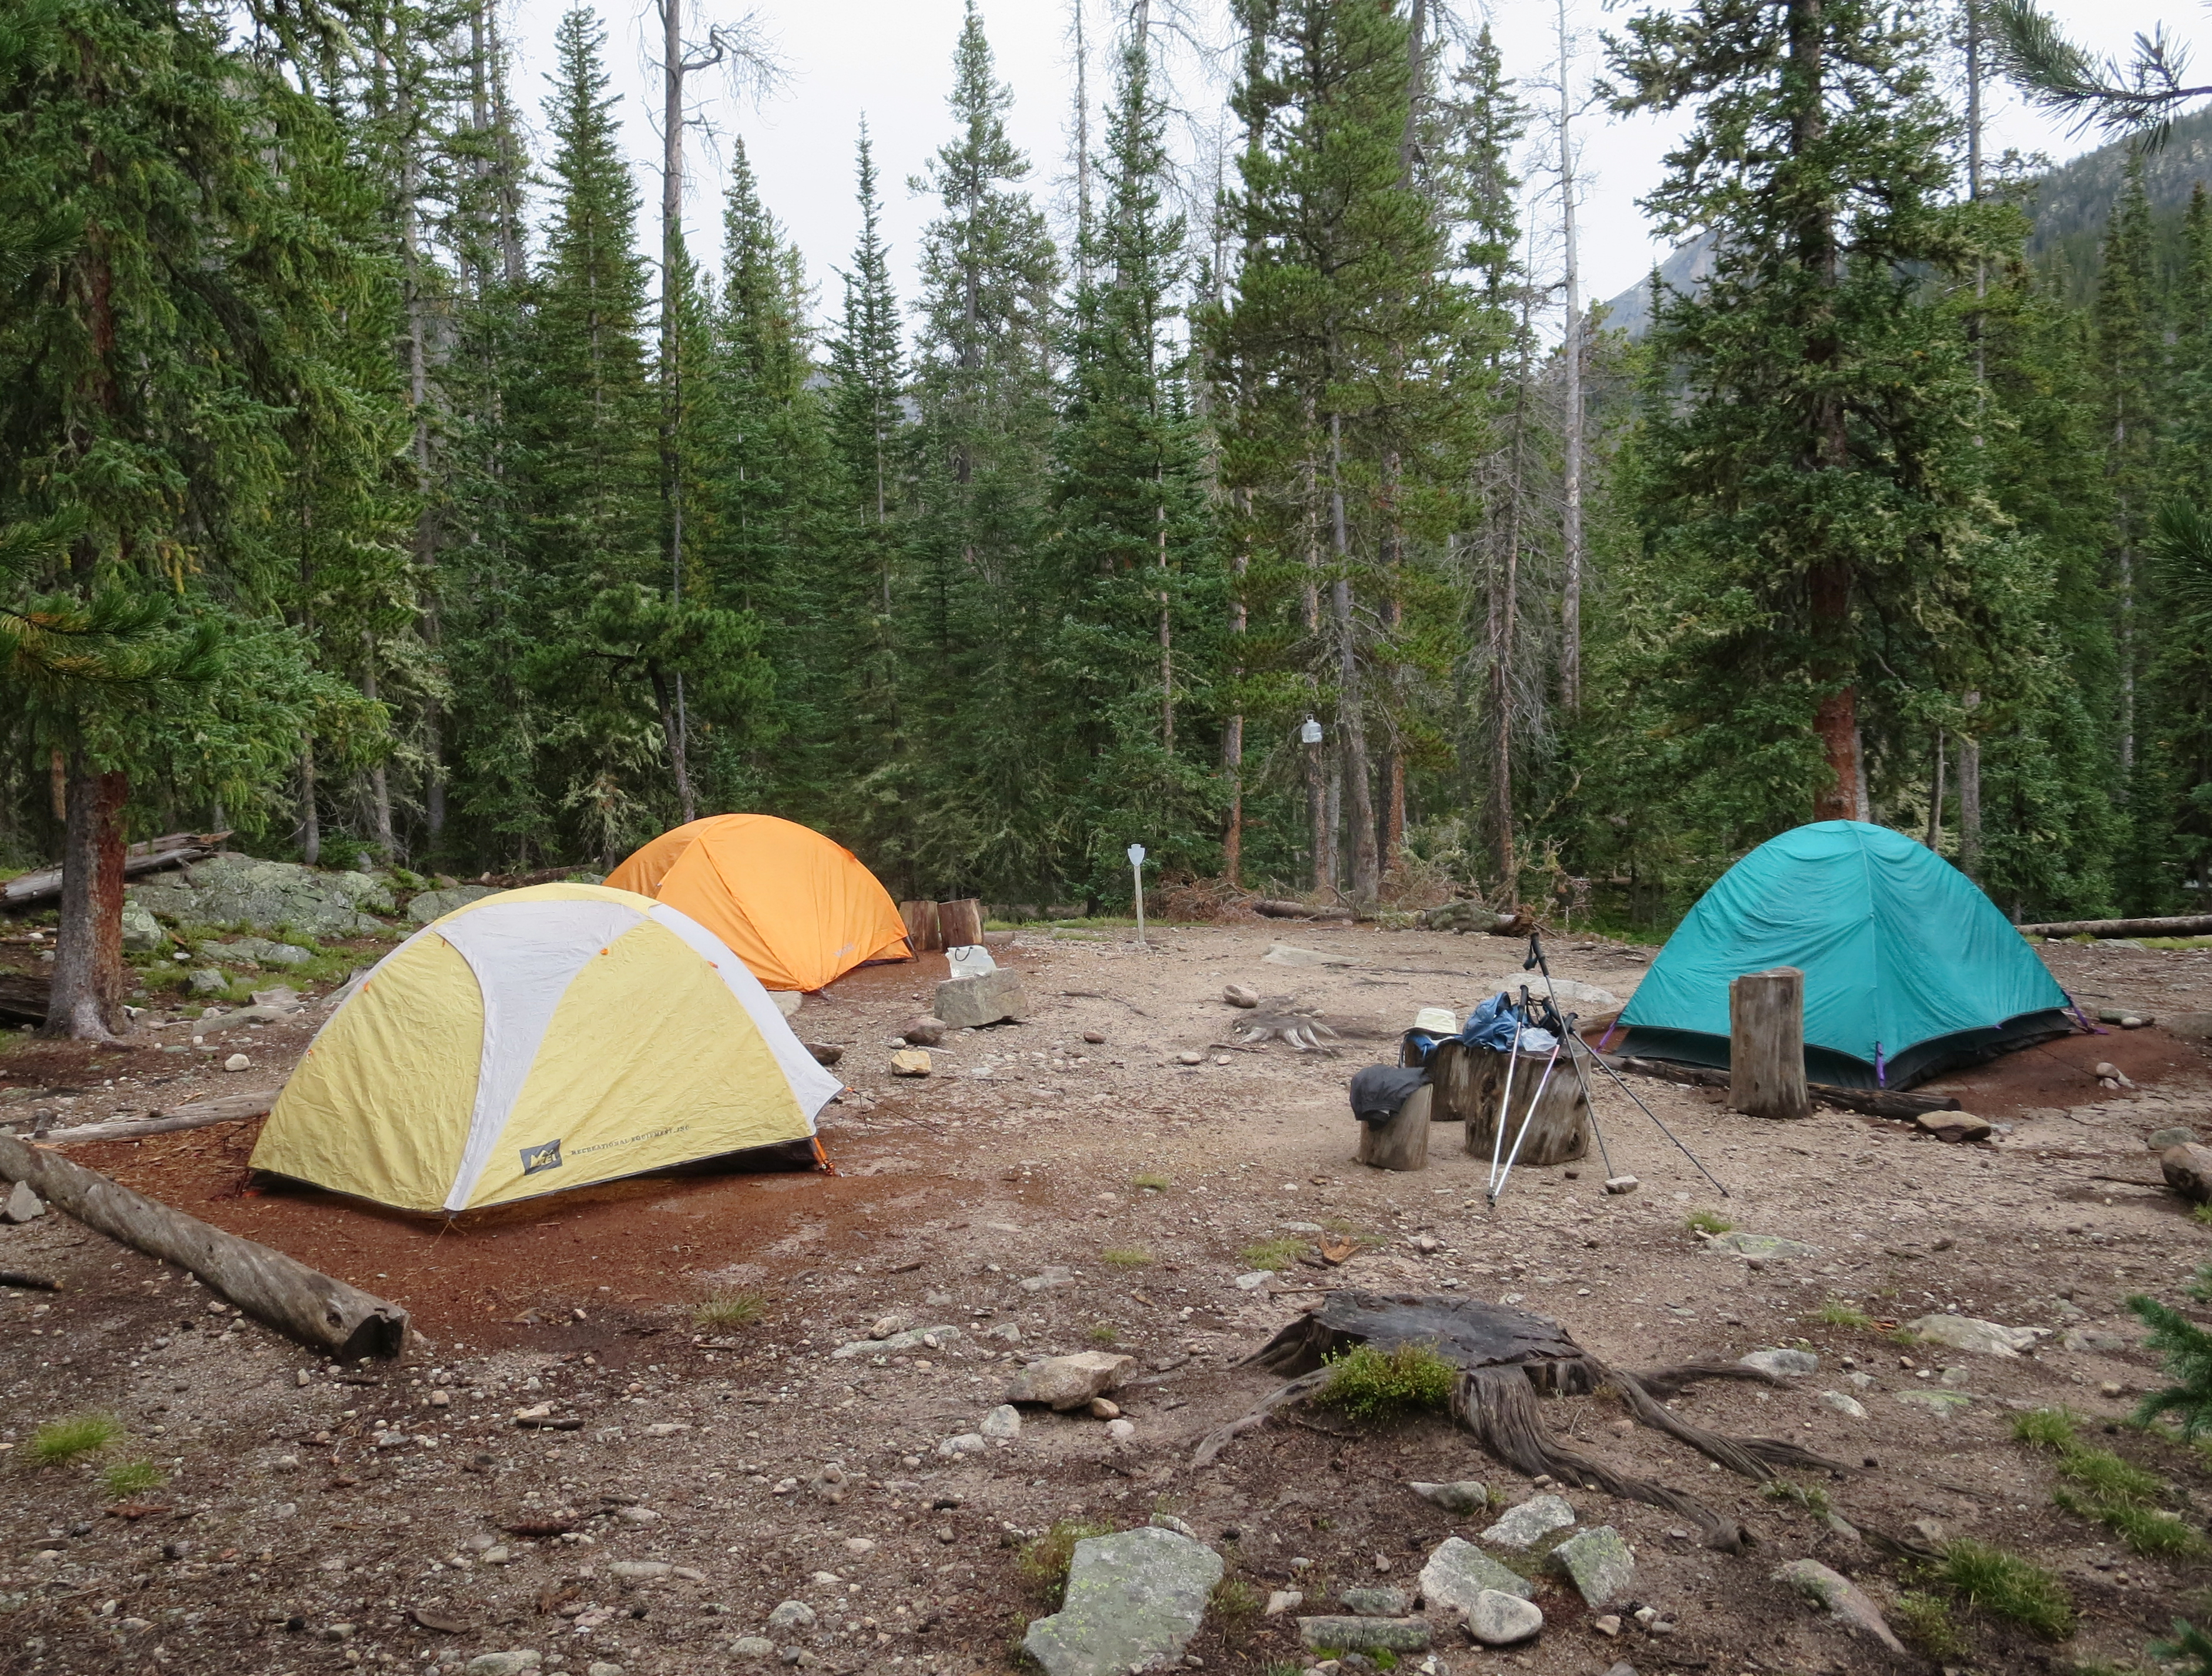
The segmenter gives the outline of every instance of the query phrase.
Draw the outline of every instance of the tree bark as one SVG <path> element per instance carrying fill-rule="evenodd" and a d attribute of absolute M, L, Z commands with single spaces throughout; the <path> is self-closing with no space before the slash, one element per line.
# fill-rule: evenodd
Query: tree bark
<path fill-rule="evenodd" d="M 1978 739 L 1970 733 L 1961 733 L 1958 747 L 1958 793 L 1960 806 L 1959 867 L 1969 878 L 1979 882 L 1983 838 L 1980 752 Z M 1979 692 L 1967 694 L 1965 706 L 1970 710 L 1978 707 Z"/>
<path fill-rule="evenodd" d="M 303 741 L 299 764 L 301 812 L 300 829 L 302 861 L 310 867 L 319 865 L 320 839 L 316 766 L 312 741 Z"/>
<path fill-rule="evenodd" d="M 69 753 L 68 814 L 64 834 L 63 880 L 57 952 L 42 1036 L 96 1040 L 112 1039 L 125 1025 L 124 998 L 129 984 L 121 945 L 125 850 L 123 816 L 130 781 L 123 771 L 94 768 L 80 747 Z"/>
<path fill-rule="evenodd" d="M 941 948 L 978 947 L 983 941 L 982 915 L 980 901 L 975 898 L 939 902 L 937 911 Z"/>
<path fill-rule="evenodd" d="M 1945 774 L 1947 757 L 1947 744 L 1944 729 L 1936 729 L 1932 760 L 1930 800 L 1925 845 L 1932 851 L 1939 850 L 1942 829 L 1942 808 L 1945 793 Z"/>
<path fill-rule="evenodd" d="M 1558 118 L 1565 318 L 1561 353 L 1565 385 L 1562 538 L 1564 570 L 1561 602 L 1560 699 L 1570 716 L 1578 712 L 1580 701 L 1581 606 L 1583 563 L 1583 485 L 1584 414 L 1582 382 L 1583 336 L 1576 216 L 1576 174 L 1571 130 L 1570 46 L 1566 0 L 1559 0 L 1557 9 L 1559 100 Z"/>
<path fill-rule="evenodd" d="M 398 859 L 386 764 L 380 759 L 374 765 L 369 772 L 372 834 L 382 861 L 388 862 Z M 362 688 L 363 697 L 374 704 L 380 698 L 374 639 L 365 630 L 362 636 L 364 657 Z"/>
<path fill-rule="evenodd" d="M 1785 966 L 1738 976 L 1729 983 L 1730 1033 L 1729 1106 L 1734 1109 L 1757 1117 L 1798 1118 L 1810 1114 L 1803 1045 L 1803 974 L 1801 969 Z"/>
<path fill-rule="evenodd" d="M 1358 904 L 1372 904 L 1378 895 L 1379 873 L 1371 777 L 1362 692 L 1362 671 L 1358 646 L 1342 468 L 1341 414 L 1333 412 L 1329 417 L 1331 542 L 1334 571 L 1331 594 L 1338 637 L 1340 686 L 1339 725 L 1342 742 L 1352 851 L 1350 860 L 1350 893 Z"/>
<path fill-rule="evenodd" d="M 940 929 L 939 906 L 935 902 L 925 900 L 903 900 L 897 905 L 906 928 L 909 948 L 916 955 L 941 950 L 945 946 Z"/>

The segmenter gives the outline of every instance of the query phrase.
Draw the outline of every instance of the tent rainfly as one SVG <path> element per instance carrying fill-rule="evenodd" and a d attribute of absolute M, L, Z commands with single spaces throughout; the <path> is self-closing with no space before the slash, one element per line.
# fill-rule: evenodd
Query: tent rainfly
<path fill-rule="evenodd" d="M 1663 948 L 1618 1021 L 1628 1029 L 1620 1051 L 1632 1055 L 1723 1067 L 1729 1063 L 1730 978 L 1785 964 L 1804 971 L 1804 1047 L 1809 1078 L 1838 1086 L 1904 1088 L 1946 1070 L 2069 1032 L 2068 997 L 2031 948 L 1982 891 L 1948 862 L 1906 835 L 1864 822 L 1836 820 L 1809 824 L 1770 840 L 1736 863 L 1698 900 Z"/>
<path fill-rule="evenodd" d="M 704 817 L 668 832 L 631 855 L 608 877 L 608 886 L 652 896 L 678 909 L 719 936 L 769 990 L 818 990 L 849 970 L 872 960 L 913 959 L 896 905 L 872 873 L 852 853 L 811 828 L 774 816 L 739 814 Z"/>
<path fill-rule="evenodd" d="M 253 1167 L 410 1211 L 448 1215 L 814 1135 L 814 1118 L 842 1086 L 805 1050 L 759 982 L 710 932 L 667 904 L 604 887 L 556 883 L 501 893 L 465 905 L 416 932 L 351 988 L 315 1038 L 275 1105 L 250 1159 Z"/>

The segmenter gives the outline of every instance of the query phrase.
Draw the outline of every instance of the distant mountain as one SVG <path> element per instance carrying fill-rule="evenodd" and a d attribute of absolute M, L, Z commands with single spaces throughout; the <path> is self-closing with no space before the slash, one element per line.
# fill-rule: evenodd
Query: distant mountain
<path fill-rule="evenodd" d="M 2033 223 L 2026 253 L 2052 277 L 2067 296 L 2081 301 L 2094 286 L 2099 250 L 2109 214 L 2124 186 L 2130 142 L 2111 143 L 2052 169 L 2033 181 L 2027 204 Z M 2161 259 L 2171 261 L 2178 255 L 2179 220 L 2195 186 L 2203 181 L 2212 191 L 2212 108 L 2177 119 L 2164 146 L 2145 155 L 2145 185 L 2159 227 Z M 1676 248 L 1659 265 L 1660 279 L 1674 289 L 1694 289 L 1711 271 L 1713 241 L 1709 233 Z M 1651 285 L 1648 278 L 1608 302 L 1604 325 L 1640 338 L 1651 323 Z"/>

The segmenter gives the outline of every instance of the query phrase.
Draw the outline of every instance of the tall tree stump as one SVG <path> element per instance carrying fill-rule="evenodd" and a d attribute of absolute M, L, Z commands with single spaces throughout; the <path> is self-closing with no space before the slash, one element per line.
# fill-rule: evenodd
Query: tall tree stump
<path fill-rule="evenodd" d="M 939 927 L 939 905 L 933 901 L 908 900 L 899 902 L 898 910 L 906 928 L 909 948 L 915 955 L 940 951 L 945 947 Z"/>
<path fill-rule="evenodd" d="M 947 948 L 981 945 L 983 926 L 981 903 L 977 899 L 959 899 L 936 904 L 941 948 Z"/>
<path fill-rule="evenodd" d="M 1362 1123 L 1357 1161 L 1376 1168 L 1395 1171 L 1417 1171 L 1425 1168 L 1432 1100 L 1435 1089 L 1425 1084 L 1409 1095 L 1396 1115 L 1383 1124 Z"/>
<path fill-rule="evenodd" d="M 1511 1089 L 1505 1087 L 1509 1054 L 1500 1051 L 1478 1051 L 1468 1056 L 1473 1062 L 1466 1120 L 1468 1153 L 1486 1159 L 1511 1151 L 1526 1120 L 1527 1132 L 1521 1139 L 1516 1164 L 1542 1166 L 1573 1162 L 1588 1151 L 1590 1113 L 1584 1088 L 1567 1057 L 1571 1047 L 1560 1052 L 1555 1064 L 1550 1054 L 1520 1053 L 1512 1057 Z M 1503 1148 L 1497 1144 L 1501 1119 L 1505 1124 Z"/>
<path fill-rule="evenodd" d="M 1798 968 L 1784 966 L 1735 977 L 1729 984 L 1730 1021 L 1729 1107 L 1748 1114 L 1778 1118 L 1801 1118 L 1811 1112 L 1803 1047 L 1803 972 Z"/>

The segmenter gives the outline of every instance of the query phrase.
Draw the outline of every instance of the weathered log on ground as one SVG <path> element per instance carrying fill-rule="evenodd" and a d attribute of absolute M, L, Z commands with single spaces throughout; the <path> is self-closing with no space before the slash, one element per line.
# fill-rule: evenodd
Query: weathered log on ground
<path fill-rule="evenodd" d="M 1356 1161 L 1377 1168 L 1399 1172 L 1410 1172 L 1425 1169 L 1433 1087 L 1423 1086 L 1410 1094 L 1394 1117 L 1381 1124 L 1363 1122 Z"/>
<path fill-rule="evenodd" d="M 1810 1114 L 1803 1045 L 1804 974 L 1801 969 L 1786 966 L 1738 976 L 1729 982 L 1730 1051 L 1729 1106 L 1747 1115 L 1782 1119 L 1799 1119 Z"/>
<path fill-rule="evenodd" d="M 977 898 L 937 903 L 938 919 L 941 944 L 944 948 L 981 946 L 983 941 L 982 906 Z"/>
<path fill-rule="evenodd" d="M 1844 1088 L 1808 1082 L 1806 1086 L 1812 1100 L 1876 1116 L 1909 1122 L 1928 1112 L 1961 1111 L 1956 1096 Z M 1726 1089 L 1731 1084 L 1729 1072 L 1721 1070 L 1632 1057 L 1603 1056 L 1605 1063 L 1621 1074 L 1640 1076 L 1685 1085 Z"/>
<path fill-rule="evenodd" d="M 397 1356 L 404 1347 L 409 1317 L 400 1307 L 320 1273 L 266 1246 L 227 1233 L 52 1153 L 9 1137 L 0 1137 L 0 1177 L 27 1183 L 52 1205 L 93 1228 L 142 1252 L 176 1264 L 263 1323 L 340 1359 Z"/>
<path fill-rule="evenodd" d="M 49 1006 L 50 980 L 42 974 L 0 972 L 0 1022 L 40 1024 L 46 1021 Z"/>
<path fill-rule="evenodd" d="M 2085 920 L 2023 924 L 2015 927 L 2022 935 L 2060 938 L 2085 936 L 2100 939 L 2145 936 L 2186 936 L 2212 935 L 2212 915 L 2185 916 L 2118 919 Z"/>
<path fill-rule="evenodd" d="M 1517 909 L 1509 913 L 1489 908 L 1479 901 L 1460 900 L 1421 911 L 1419 922 L 1423 929 L 1449 930 L 1459 934 L 1480 933 L 1516 937 L 1528 936 L 1538 928 L 1536 920 L 1524 911 Z"/>
<path fill-rule="evenodd" d="M 1294 920 L 1329 921 L 1351 921 L 1355 917 L 1352 909 L 1336 906 L 1310 906 L 1290 899 L 1253 899 L 1246 904 L 1257 914 L 1270 918 Z"/>
<path fill-rule="evenodd" d="M 145 1118 L 113 1120 L 45 1131 L 40 1137 L 50 1144 L 137 1138 L 267 1116 L 279 1091 L 272 1089 L 225 1096 L 153 1112 Z"/>
<path fill-rule="evenodd" d="M 229 832 L 202 834 L 174 832 L 128 846 L 123 868 L 126 877 L 184 864 L 214 854 Z M 15 911 L 60 898 L 63 869 L 57 867 L 21 875 L 0 887 L 0 907 Z"/>
<path fill-rule="evenodd" d="M 916 955 L 941 951 L 944 945 L 939 926 L 939 906 L 934 901 L 908 900 L 898 903 L 898 909 L 906 929 L 909 948 Z"/>

